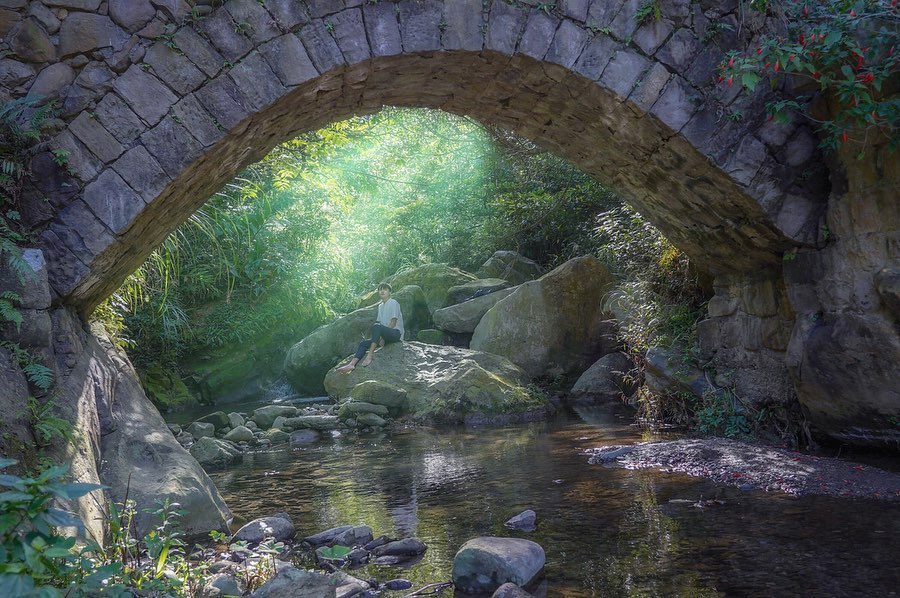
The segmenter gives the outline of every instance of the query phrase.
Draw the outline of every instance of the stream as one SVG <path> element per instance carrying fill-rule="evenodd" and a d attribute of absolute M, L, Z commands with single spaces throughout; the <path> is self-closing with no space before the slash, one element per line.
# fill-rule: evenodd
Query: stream
<path fill-rule="evenodd" d="M 289 513 L 301 537 L 339 525 L 366 523 L 376 534 L 421 538 L 429 547 L 422 560 L 405 568 L 369 566 L 349 572 L 360 579 L 406 577 L 418 586 L 449 579 L 453 556 L 465 541 L 479 535 L 523 537 L 538 542 L 546 552 L 545 576 L 536 596 L 895 596 L 900 589 L 900 507 L 897 503 L 830 497 L 795 497 L 720 487 L 706 480 L 651 470 L 629 470 L 588 464 L 583 449 L 655 439 L 630 425 L 630 415 L 582 409 L 576 414 L 561 414 L 550 421 L 496 428 L 412 429 L 385 436 L 344 436 L 336 433 L 310 446 L 247 454 L 242 466 L 209 474 L 238 519 L 247 520 L 281 511 Z M 537 531 L 528 533 L 506 529 L 503 522 L 527 508 L 537 512 Z M 697 507 L 698 500 L 714 498 L 714 506 Z"/>

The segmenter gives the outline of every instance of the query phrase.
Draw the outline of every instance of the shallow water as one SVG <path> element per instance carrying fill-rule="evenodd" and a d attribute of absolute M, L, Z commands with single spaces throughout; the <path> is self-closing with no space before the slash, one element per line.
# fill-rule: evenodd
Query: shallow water
<path fill-rule="evenodd" d="M 900 505 L 874 501 L 816 497 L 795 498 L 717 487 L 708 481 L 647 470 L 635 471 L 588 465 L 582 449 L 643 439 L 624 416 L 594 410 L 550 421 L 499 428 L 406 431 L 389 437 L 331 438 L 298 450 L 284 450 L 247 455 L 243 466 L 211 475 L 235 515 L 247 519 L 288 511 L 302 536 L 343 524 L 366 523 L 377 535 L 418 536 L 430 547 L 421 561 L 408 568 L 370 566 L 352 573 L 362 579 L 404 577 L 420 585 L 449 579 L 453 555 L 466 540 L 479 535 L 517 536 L 537 541 L 546 551 L 545 579 L 537 594 L 560 596 L 895 596 L 900 589 Z M 503 521 L 529 507 L 538 513 L 538 530 L 528 533 L 505 529 Z M 698 499 L 720 497 L 726 504 L 707 508 L 693 506 Z"/>

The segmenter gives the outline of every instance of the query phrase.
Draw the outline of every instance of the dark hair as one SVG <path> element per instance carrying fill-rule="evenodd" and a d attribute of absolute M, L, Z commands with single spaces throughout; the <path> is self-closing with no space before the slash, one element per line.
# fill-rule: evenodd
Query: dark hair
<path fill-rule="evenodd" d="M 379 291 L 383 289 L 388 291 L 389 293 L 392 292 L 392 288 L 390 284 L 384 282 L 380 284 L 379 284 L 377 288 L 378 292 Z"/>

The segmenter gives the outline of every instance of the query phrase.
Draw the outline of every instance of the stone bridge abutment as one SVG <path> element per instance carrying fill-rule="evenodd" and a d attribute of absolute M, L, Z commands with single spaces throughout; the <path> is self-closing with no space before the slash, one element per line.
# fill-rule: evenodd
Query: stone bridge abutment
<path fill-rule="evenodd" d="M 898 333 L 888 305 L 897 292 L 884 282 L 876 293 L 876 272 L 896 266 L 896 211 L 891 206 L 888 180 L 863 177 L 857 203 L 880 193 L 879 214 L 864 232 L 847 224 L 829 206 L 829 174 L 808 127 L 767 122 L 764 106 L 775 91 L 744 95 L 714 80 L 725 51 L 744 46 L 758 31 L 779 27 L 774 21 L 743 19 L 738 1 L 660 0 L 661 18 L 637 22 L 637 0 L 564 0 L 555 5 L 497 0 L 314 0 L 230 0 L 221 6 L 190 5 L 180 0 L 41 0 L 26 7 L 0 10 L 0 30 L 13 55 L 0 61 L 0 79 L 11 98 L 25 94 L 60 97 L 63 119 L 46 152 L 36 155 L 22 205 L 23 217 L 39 232 L 55 302 L 87 314 L 143 262 L 152 250 L 225 182 L 281 142 L 332 121 L 379 110 L 384 105 L 431 107 L 465 115 L 511 130 L 555 151 L 619 192 L 698 265 L 716 276 L 716 295 L 701 331 L 704 349 L 720 368 L 730 370 L 739 393 L 756 404 L 799 400 L 828 434 L 857 442 L 897 443 L 900 399 L 890 387 L 890 370 L 898 361 Z M 849 299 L 810 302 L 828 291 L 795 265 L 814 263 L 833 284 L 844 285 L 854 262 L 840 258 L 852 242 L 861 250 L 875 242 L 878 253 L 853 283 L 873 299 L 852 306 L 863 318 L 854 330 L 863 337 L 874 326 L 888 352 L 870 351 L 876 367 L 865 375 L 879 386 L 879 400 L 865 404 L 849 390 L 865 381 L 854 378 L 832 394 L 828 376 L 854 376 L 850 367 L 810 366 L 809 339 L 821 337 L 806 321 L 815 314 L 844 317 Z M 827 243 L 822 232 L 847 229 L 847 236 Z"/>

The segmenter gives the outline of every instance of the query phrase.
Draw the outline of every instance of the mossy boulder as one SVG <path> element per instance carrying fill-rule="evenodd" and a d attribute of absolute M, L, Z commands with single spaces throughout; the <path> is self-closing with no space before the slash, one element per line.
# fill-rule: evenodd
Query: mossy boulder
<path fill-rule="evenodd" d="M 544 273 L 543 268 L 531 259 L 525 257 L 514 251 L 502 250 L 496 252 L 487 260 L 475 274 L 478 278 L 499 278 L 507 281 L 514 286 L 541 277 Z"/>
<path fill-rule="evenodd" d="M 299 392 L 313 396 L 324 392 L 323 380 L 327 371 L 342 359 L 353 353 L 360 341 L 369 337 L 372 325 L 377 317 L 377 307 L 372 305 L 354 311 L 328 324 L 317 329 L 290 349 L 284 361 L 284 373 L 293 387 Z M 408 337 L 412 337 L 422 327 L 430 324 L 430 315 L 422 289 L 416 286 L 408 285 L 392 295 L 401 306 Z"/>
<path fill-rule="evenodd" d="M 386 406 L 363 402 L 349 401 L 342 405 L 337 414 L 339 419 L 344 420 L 358 415 L 364 413 L 373 413 L 383 417 L 388 415 L 389 410 Z"/>
<path fill-rule="evenodd" d="M 384 281 L 391 285 L 394 289 L 401 288 L 406 285 L 418 285 L 424 292 L 430 314 L 447 305 L 448 301 L 448 290 L 452 287 L 460 285 L 476 280 L 476 276 L 443 263 L 426 264 L 388 277 Z M 377 293 L 372 293 L 361 298 L 360 306 L 368 305 L 377 301 Z"/>
<path fill-rule="evenodd" d="M 377 402 L 370 397 L 385 388 L 372 386 L 372 382 L 406 391 L 405 413 L 415 421 L 438 423 L 461 423 L 472 420 L 490 422 L 492 417 L 501 416 L 507 421 L 512 418 L 532 418 L 549 410 L 547 399 L 530 391 L 526 386 L 529 376 L 507 359 L 497 355 L 453 347 L 441 347 L 414 342 L 405 342 L 388 345 L 378 352 L 372 364 L 365 368 L 358 367 L 347 375 L 332 369 L 325 377 L 325 386 L 330 396 L 339 398 L 369 394 L 368 402 Z M 363 391 L 355 391 L 358 385 L 367 385 Z"/>
<path fill-rule="evenodd" d="M 437 310 L 432 316 L 436 327 L 445 332 L 456 333 L 473 333 L 484 315 L 496 304 L 513 292 L 515 288 L 505 288 L 488 294 Z"/>
<path fill-rule="evenodd" d="M 193 444 L 190 450 L 191 455 L 206 469 L 223 468 L 242 461 L 242 453 L 233 443 L 224 440 L 207 437 L 203 437 Z"/>
<path fill-rule="evenodd" d="M 482 317 L 474 332 L 470 345 L 472 349 L 505 356 L 533 377 L 545 376 L 549 377 L 579 375 L 600 357 L 615 350 L 618 345 L 615 335 L 615 328 L 601 304 L 604 296 L 613 286 L 613 278 L 607 267 L 593 256 L 583 256 L 568 261 L 539 279 L 519 285 L 514 292 L 497 303 Z"/>
<path fill-rule="evenodd" d="M 444 341 L 444 334 L 441 330 L 431 329 L 428 329 L 419 331 L 416 340 L 425 344 L 442 345 Z"/>
<path fill-rule="evenodd" d="M 198 398 L 192 394 L 176 371 L 156 365 L 139 372 L 141 384 L 147 396 L 160 411 L 164 413 L 182 410 L 199 404 Z"/>
<path fill-rule="evenodd" d="M 405 389 L 377 380 L 369 380 L 355 385 L 350 392 L 350 396 L 354 401 L 385 406 L 392 413 L 396 415 L 403 412 L 407 401 L 407 393 Z"/>
<path fill-rule="evenodd" d="M 507 281 L 500 278 L 488 278 L 484 279 L 478 279 L 459 285 L 451 287 L 448 291 L 448 305 L 454 305 L 465 301 L 472 298 L 476 295 L 483 296 L 502 289 L 508 288 L 512 285 Z"/>

